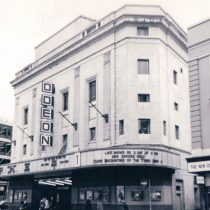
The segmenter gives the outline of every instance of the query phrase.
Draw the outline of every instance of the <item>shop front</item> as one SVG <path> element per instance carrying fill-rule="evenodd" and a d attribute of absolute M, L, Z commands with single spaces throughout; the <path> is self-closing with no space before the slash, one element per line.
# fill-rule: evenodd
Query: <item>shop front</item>
<path fill-rule="evenodd" d="M 32 210 L 38 210 L 42 197 L 47 197 L 49 202 L 53 199 L 58 210 L 64 209 L 69 210 L 85 210 L 88 201 L 92 207 L 92 209 L 96 209 L 97 201 L 101 199 L 105 210 L 120 209 L 127 207 L 131 210 L 140 209 L 150 209 L 157 210 L 159 209 L 168 210 L 173 208 L 174 197 L 173 190 L 176 179 L 175 174 L 176 168 L 180 166 L 180 155 L 174 152 L 170 152 L 165 149 L 141 148 L 116 148 L 99 149 L 67 154 L 60 156 L 56 156 L 39 159 L 26 162 L 13 163 L 0 166 L 1 178 L 9 180 L 8 197 L 10 205 L 10 209 L 16 209 L 22 200 L 27 201 L 28 207 Z"/>
<path fill-rule="evenodd" d="M 204 209 L 209 210 L 210 208 L 210 157 L 208 156 L 204 156 L 200 157 L 196 157 L 188 158 L 188 171 L 197 175 L 196 177 L 195 175 L 195 183 L 198 184 L 199 188 L 198 187 L 197 192 L 198 196 L 197 197 L 198 209 Z"/>
<path fill-rule="evenodd" d="M 79 209 L 84 210 L 87 200 L 90 200 L 93 209 L 96 209 L 98 199 L 102 199 L 103 204 L 105 209 L 109 210 L 122 209 L 125 205 L 132 210 L 141 208 L 142 209 L 161 209 L 172 209 L 172 177 L 174 170 L 162 168 L 149 167 L 129 166 L 124 167 L 120 166 L 115 167 L 106 167 L 94 169 L 87 169 L 79 171 L 75 171 L 74 176 L 74 186 L 72 186 L 72 194 L 75 194 L 72 198 L 72 209 Z"/>

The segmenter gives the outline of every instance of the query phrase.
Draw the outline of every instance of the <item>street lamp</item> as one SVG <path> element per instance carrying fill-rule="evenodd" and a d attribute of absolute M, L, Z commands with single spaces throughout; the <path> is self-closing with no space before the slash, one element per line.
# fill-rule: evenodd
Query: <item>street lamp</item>
<path fill-rule="evenodd" d="M 140 183 L 143 187 L 144 186 L 145 189 L 148 185 L 149 195 L 149 210 L 152 210 L 151 197 L 151 187 L 150 178 L 146 179 L 144 179 L 140 181 Z"/>

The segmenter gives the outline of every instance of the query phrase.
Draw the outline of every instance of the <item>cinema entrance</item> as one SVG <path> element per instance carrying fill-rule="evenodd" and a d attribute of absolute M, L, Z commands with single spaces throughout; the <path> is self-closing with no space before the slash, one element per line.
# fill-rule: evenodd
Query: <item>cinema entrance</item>
<path fill-rule="evenodd" d="M 50 177 L 46 176 L 44 177 L 33 175 L 35 176 L 29 176 L 25 175 L 27 176 L 15 177 L 11 178 L 8 191 L 9 209 L 10 210 L 18 209 L 20 205 L 21 201 L 25 201 L 27 204 L 29 210 L 35 210 L 39 209 L 41 199 L 43 198 L 47 199 L 49 204 L 51 204 L 56 207 L 56 210 L 62 209 L 71 210 L 71 189 L 72 184 L 71 177 L 67 176 L 58 176 Z"/>

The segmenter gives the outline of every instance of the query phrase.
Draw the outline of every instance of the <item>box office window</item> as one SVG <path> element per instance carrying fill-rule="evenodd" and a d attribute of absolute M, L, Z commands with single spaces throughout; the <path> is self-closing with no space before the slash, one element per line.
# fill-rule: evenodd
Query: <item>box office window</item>
<path fill-rule="evenodd" d="M 138 119 L 139 134 L 150 134 L 150 119 Z"/>
<path fill-rule="evenodd" d="M 91 102 L 96 101 L 96 80 L 89 82 L 89 101 Z"/>
<path fill-rule="evenodd" d="M 138 59 L 137 62 L 137 66 L 138 74 L 149 74 L 149 60 L 147 59 Z"/>

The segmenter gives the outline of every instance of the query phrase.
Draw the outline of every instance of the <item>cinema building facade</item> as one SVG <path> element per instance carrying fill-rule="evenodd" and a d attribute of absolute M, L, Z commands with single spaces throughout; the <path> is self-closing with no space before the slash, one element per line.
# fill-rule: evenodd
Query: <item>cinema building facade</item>
<path fill-rule="evenodd" d="M 193 175 L 187 173 L 187 164 L 185 158 L 190 155 L 190 141 L 191 137 L 188 92 L 188 81 L 186 35 L 172 18 L 158 6 L 127 5 L 97 21 L 83 16 L 79 17 L 36 47 L 36 61 L 18 72 L 11 83 L 15 90 L 15 123 L 24 130 L 14 129 L 14 137 L 17 143 L 12 149 L 12 163 L 0 167 L 1 178 L 9 180 L 8 198 L 10 202 L 10 209 L 15 208 L 21 199 L 25 199 L 32 209 L 38 209 L 40 199 L 42 195 L 53 196 L 56 200 L 59 209 L 84 209 L 86 200 L 91 200 L 94 210 L 97 198 L 102 197 L 105 209 L 120 209 L 124 200 L 131 209 L 194 209 L 194 190 Z"/>

